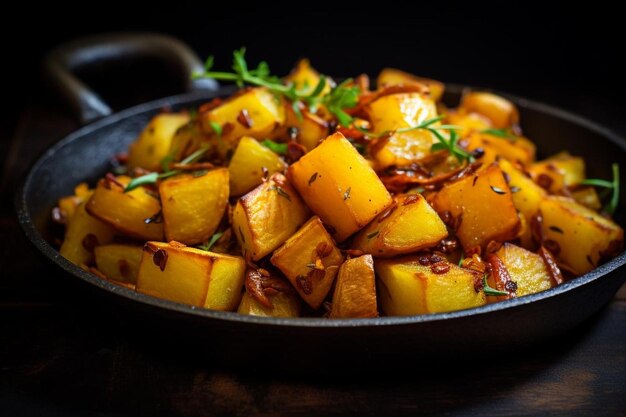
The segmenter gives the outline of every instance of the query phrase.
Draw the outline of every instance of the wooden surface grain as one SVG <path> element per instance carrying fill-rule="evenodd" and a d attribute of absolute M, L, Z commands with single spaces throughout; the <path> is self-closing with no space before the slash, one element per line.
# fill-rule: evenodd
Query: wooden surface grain
<path fill-rule="evenodd" d="M 492 416 L 501 415 L 626 416 L 626 287 L 622 288 L 611 303 L 591 319 L 565 336 L 510 355 L 492 358 L 487 355 L 468 361 L 437 357 L 409 363 L 404 369 L 368 375 L 366 365 L 357 377 L 326 371 L 313 377 L 293 372 L 286 374 L 250 369 L 242 371 L 223 368 L 220 359 L 190 353 L 172 346 L 155 346 L 132 336 L 132 329 L 111 320 L 103 313 L 87 308 L 91 302 L 88 295 L 64 284 L 55 270 L 41 261 L 22 236 L 13 215 L 12 194 L 19 180 L 37 154 L 76 127 L 72 119 L 52 104 L 44 102 L 32 106 L 23 113 L 16 128 L 3 126 L 0 197 L 0 411 L 7 416 L 35 415 L 74 416 L 97 415 L 264 416 L 359 415 L 363 416 L 400 415 Z"/>

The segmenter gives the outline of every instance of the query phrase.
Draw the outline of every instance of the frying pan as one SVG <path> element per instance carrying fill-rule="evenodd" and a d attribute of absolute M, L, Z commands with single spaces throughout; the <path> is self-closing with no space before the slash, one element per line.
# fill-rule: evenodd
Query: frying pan
<path fill-rule="evenodd" d="M 301 368 L 336 362 L 357 364 L 381 355 L 398 358 L 420 352 L 464 351 L 469 352 L 485 348 L 506 349 L 560 334 L 585 320 L 609 301 L 625 280 L 626 254 L 622 254 L 607 263 L 584 275 L 548 291 L 468 310 L 420 316 L 330 320 L 317 318 L 284 319 L 255 317 L 197 308 L 140 294 L 98 278 L 64 259 L 50 243 L 50 212 L 59 197 L 70 194 L 77 183 L 85 180 L 93 183 L 107 171 L 111 155 L 125 150 L 151 118 L 163 108 L 181 109 L 195 106 L 217 96 L 226 96 L 234 91 L 233 87 L 221 87 L 210 81 L 199 90 L 197 85 L 188 85 L 194 91 L 145 103 L 113 114 L 102 100 L 71 74 L 76 66 L 106 59 L 128 58 L 138 54 L 153 54 L 177 66 L 186 78 L 195 69 L 201 69 L 201 63 L 185 45 L 168 37 L 148 34 L 128 34 L 93 38 L 64 46 L 50 55 L 46 67 L 53 83 L 85 122 L 96 120 L 72 133 L 46 151 L 34 164 L 16 196 L 17 215 L 24 233 L 40 253 L 75 282 L 93 291 L 93 300 L 99 300 L 125 322 L 131 322 L 133 330 L 149 336 L 159 334 L 181 343 L 190 343 L 208 350 L 225 353 L 224 359 L 250 357 L 250 352 L 281 352 L 272 360 Z M 589 177 L 609 178 L 611 161 L 626 167 L 626 142 L 611 131 L 583 118 L 547 105 L 504 94 L 518 106 L 525 135 L 535 140 L 541 153 L 545 155 L 565 149 L 574 154 L 586 156 Z M 443 101 L 450 105 L 458 103 L 463 87 L 449 84 Z M 626 212 L 623 203 L 618 211 L 618 220 L 624 225 L 622 213 Z"/>

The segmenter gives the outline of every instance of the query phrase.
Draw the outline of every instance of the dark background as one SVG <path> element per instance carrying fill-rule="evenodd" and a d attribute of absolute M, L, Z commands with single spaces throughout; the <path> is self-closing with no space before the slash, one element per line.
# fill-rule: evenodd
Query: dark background
<path fill-rule="evenodd" d="M 79 36 L 108 31 L 156 31 L 169 33 L 186 41 L 203 57 L 214 53 L 217 68 L 228 68 L 232 50 L 247 45 L 250 62 L 266 59 L 276 74 L 285 74 L 299 57 L 307 56 L 321 72 L 342 76 L 351 76 L 363 72 L 374 75 L 385 66 L 398 67 L 417 74 L 446 81 L 492 88 L 540 99 L 567 107 L 569 99 L 562 99 L 563 91 L 576 97 L 588 97 L 588 107 L 593 111 L 594 103 L 615 103 L 621 111 L 598 116 L 608 119 L 618 116 L 624 108 L 622 70 L 617 63 L 624 49 L 621 43 L 625 39 L 619 13 L 595 1 L 579 7 L 569 3 L 501 2 L 481 6 L 474 2 L 450 3 L 413 2 L 412 9 L 381 2 L 372 10 L 353 2 L 349 7 L 338 7 L 317 2 L 299 3 L 259 3 L 252 8 L 235 2 L 228 9 L 223 3 L 173 2 L 160 6 L 115 2 L 86 2 L 70 10 L 54 2 L 44 6 L 17 4 L 18 11 L 5 18 L 18 21 L 17 30 L 4 29 L 3 68 L 6 92 L 12 104 L 9 114 L 15 115 L 26 102 L 44 98 L 45 91 L 39 82 L 41 57 L 53 46 Z M 176 92 L 165 88 L 157 66 L 130 71 L 125 68 L 114 84 L 108 83 L 102 94 L 113 98 L 116 84 L 124 91 L 148 91 L 150 96 Z M 131 102 L 119 102 L 118 107 L 129 106 Z"/>

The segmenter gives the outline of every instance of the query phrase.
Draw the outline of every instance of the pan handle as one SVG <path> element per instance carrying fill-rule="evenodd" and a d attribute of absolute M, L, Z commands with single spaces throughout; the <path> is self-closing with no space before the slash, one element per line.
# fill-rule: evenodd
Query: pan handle
<path fill-rule="evenodd" d="M 85 65 L 90 65 L 102 62 L 131 58 L 138 55 L 158 58 L 175 68 L 186 80 L 186 91 L 198 89 L 216 90 L 219 86 L 215 80 L 208 79 L 192 80 L 191 76 L 194 72 L 203 70 L 203 63 L 189 47 L 179 40 L 169 36 L 155 33 L 110 33 L 84 38 L 66 43 L 51 51 L 44 60 L 44 71 L 49 83 L 68 103 L 78 115 L 83 124 L 87 123 L 111 114 L 112 110 L 104 100 L 73 74 L 75 70 Z"/>

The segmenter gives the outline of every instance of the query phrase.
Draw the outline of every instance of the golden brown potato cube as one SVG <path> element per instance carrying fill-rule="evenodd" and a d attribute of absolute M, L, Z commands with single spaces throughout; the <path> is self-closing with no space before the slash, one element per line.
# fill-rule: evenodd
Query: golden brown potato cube
<path fill-rule="evenodd" d="M 370 118 L 373 132 L 378 134 L 403 128 L 414 127 L 427 120 L 438 116 L 433 99 L 418 93 L 400 93 L 385 95 L 368 104 L 365 109 Z M 438 141 L 433 134 L 423 128 L 402 133 L 394 133 L 383 146 L 370 147 L 370 152 L 380 169 L 393 165 L 406 165 L 422 159 L 431 153 L 431 146 Z"/>
<path fill-rule="evenodd" d="M 509 139 L 485 133 L 474 132 L 466 140 L 467 144 L 466 148 L 471 151 L 481 148 L 485 151 L 485 157 L 481 158 L 480 162 L 487 164 L 495 161 L 499 157 L 507 159 L 507 160 L 525 165 L 531 164 L 535 157 L 535 146 L 527 138 L 513 136 Z"/>
<path fill-rule="evenodd" d="M 208 239 L 216 230 L 223 216 L 228 203 L 229 191 L 229 174 L 227 168 L 220 168 L 198 175 L 178 175 L 161 182 L 159 186 L 159 192 L 161 197 L 164 227 L 167 241 L 173 240 L 190 245 L 202 243 Z"/>
<path fill-rule="evenodd" d="M 296 289 L 305 302 L 315 309 L 319 308 L 330 290 L 340 265 L 343 261 L 343 256 L 326 230 L 318 217 L 313 217 L 279 248 L 275 251 L 271 259 L 272 264 L 279 268 Z"/>
<path fill-rule="evenodd" d="M 492 126 L 497 129 L 507 128 L 519 124 L 519 116 L 518 111 L 514 104 L 508 100 L 500 96 L 491 93 L 481 92 L 473 92 L 468 94 L 464 95 L 459 108 L 461 112 L 470 113 L 477 113 L 486 117 L 492 122 Z"/>
<path fill-rule="evenodd" d="M 420 194 L 409 194 L 396 197 L 393 205 L 374 219 L 370 224 L 359 232 L 352 243 L 352 247 L 377 256 L 386 257 L 410 253 L 433 246 L 448 235 L 447 228 L 436 212 Z"/>
<path fill-rule="evenodd" d="M 562 152 L 543 161 L 536 162 L 527 168 L 529 173 L 535 182 L 552 193 L 557 193 L 561 191 L 565 188 L 579 183 L 585 179 L 585 164 L 583 158 L 572 156 L 566 152 Z"/>
<path fill-rule="evenodd" d="M 494 254 L 501 260 L 512 280 L 516 285 L 515 295 L 518 297 L 543 291 L 552 288 L 555 284 L 550 272 L 543 259 L 540 255 L 529 251 L 510 243 L 506 243 Z"/>
<path fill-rule="evenodd" d="M 275 276 L 271 276 L 264 280 L 260 288 L 258 288 L 261 292 L 260 296 L 253 291 L 249 291 L 247 282 L 245 291 L 237 311 L 241 314 L 266 317 L 299 317 L 301 308 L 301 299 L 291 285 L 283 279 Z M 268 292 L 269 288 L 273 291 Z"/>
<path fill-rule="evenodd" d="M 309 112 L 303 105 L 300 109 L 301 117 L 297 116 L 291 104 L 285 102 L 285 119 L 284 126 L 280 127 L 273 133 L 273 137 L 282 138 L 290 138 L 295 133 L 295 138 L 297 142 L 305 147 L 309 151 L 316 147 L 321 141 L 329 135 L 329 123 L 321 117 L 314 113 Z"/>
<path fill-rule="evenodd" d="M 376 84 L 379 89 L 387 86 L 398 85 L 411 85 L 420 84 L 428 86 L 430 91 L 430 97 L 435 101 L 439 101 L 444 93 L 445 85 L 438 81 L 431 79 L 416 76 L 394 68 L 384 68 L 378 76 Z"/>
<path fill-rule="evenodd" d="M 199 117 L 203 131 L 209 133 L 214 132 L 213 124 L 219 125 L 222 132 L 221 138 L 230 148 L 234 148 L 241 137 L 248 136 L 261 140 L 267 137 L 278 125 L 282 125 L 284 121 L 284 108 L 280 100 L 271 92 L 264 88 L 251 88 L 233 96 L 225 101 L 220 105 L 205 112 L 200 112 Z"/>
<path fill-rule="evenodd" d="M 249 256 L 254 260 L 258 260 L 266 256 L 281 245 L 301 227 L 310 216 L 310 212 L 284 176 L 276 172 L 270 179 L 239 199 L 234 209 L 232 223 L 234 231 L 245 256 Z"/>
<path fill-rule="evenodd" d="M 512 194 L 500 168 L 496 165 L 492 165 L 483 170 L 453 183 L 448 184 L 434 197 L 434 207 L 441 217 L 450 217 L 450 224 L 455 226 L 456 233 L 465 251 L 469 252 L 478 247 L 484 248 L 491 241 L 503 242 L 515 238 L 520 230 L 520 222 L 512 198 Z"/>
<path fill-rule="evenodd" d="M 114 233 L 114 229 L 107 224 L 90 215 L 85 209 L 85 202 L 78 205 L 75 212 L 67 224 L 65 236 L 59 252 L 64 257 L 73 263 L 81 267 L 92 263 L 94 259 L 94 249 L 100 245 L 106 244 L 112 241 Z"/>
<path fill-rule="evenodd" d="M 376 216 L 392 204 L 392 199 L 385 187 L 369 164 L 343 135 L 335 132 L 314 149 L 288 168 L 288 177 L 307 205 L 328 225 L 334 229 L 333 237 L 340 242 L 369 223 Z"/>
<path fill-rule="evenodd" d="M 479 131 L 491 128 L 493 127 L 491 121 L 486 117 L 477 113 L 467 113 L 463 111 L 450 111 L 446 113 L 446 123 L 462 127 L 462 129 L 458 131 L 460 137 L 464 138 L 473 131 Z"/>
<path fill-rule="evenodd" d="M 336 283 L 332 301 L 332 308 L 330 314 L 330 318 L 365 318 L 378 316 L 375 279 L 374 267 L 374 263 L 371 255 L 364 255 L 357 258 L 346 260 L 340 267 Z"/>
<path fill-rule="evenodd" d="M 608 258 L 615 256 L 620 252 L 623 246 L 623 229 L 612 221 L 566 197 L 550 196 L 542 201 L 540 208 L 543 219 L 542 224 L 542 232 L 545 246 L 553 252 L 561 261 L 578 274 L 583 274 L 593 269 Z"/>
<path fill-rule="evenodd" d="M 167 156 L 170 149 L 173 137 L 177 130 L 189 121 L 189 115 L 186 113 L 163 113 L 154 117 L 141 133 L 135 143 L 130 146 L 128 161 L 129 166 L 143 168 L 147 170 L 154 171 L 160 170 L 160 162 Z"/>
<path fill-rule="evenodd" d="M 125 193 L 124 188 L 131 180 L 126 176 L 119 176 L 112 181 L 106 178 L 99 181 L 95 191 L 87 203 L 86 210 L 92 215 L 109 224 L 119 231 L 129 236 L 145 240 L 163 240 L 163 223 L 156 221 L 145 221 L 159 215 L 161 211 L 161 205 L 158 199 L 143 187 L 139 187 Z"/>
<path fill-rule="evenodd" d="M 75 194 L 60 198 L 57 205 L 60 211 L 60 214 L 65 221 L 68 222 L 70 221 L 77 208 L 82 202 L 87 200 L 91 195 L 93 191 L 89 189 L 88 185 L 85 183 L 81 183 L 73 189 Z"/>
<path fill-rule="evenodd" d="M 311 93 L 319 83 L 320 75 L 310 64 L 309 59 L 301 59 L 289 75 L 284 79 L 288 83 L 293 83 L 297 89 L 307 93 Z M 330 91 L 330 85 L 328 82 L 321 94 L 324 95 Z"/>
<path fill-rule="evenodd" d="M 142 246 L 123 244 L 109 244 L 107 245 L 99 246 L 95 248 L 95 260 L 96 268 L 109 279 L 115 281 L 132 284 L 136 284 L 137 276 L 142 255 Z"/>
<path fill-rule="evenodd" d="M 417 256 L 392 259 L 378 259 L 375 264 L 375 270 L 379 279 L 379 296 L 383 312 L 387 315 L 396 316 L 446 312 L 471 308 L 486 304 L 486 297 L 482 290 L 477 291 L 476 281 L 481 279 L 472 272 L 445 261 L 440 261 L 432 265 L 422 265 Z"/>
<path fill-rule="evenodd" d="M 136 290 L 142 293 L 169 300 L 199 307 L 228 311 L 236 309 L 240 301 L 245 269 L 245 262 L 242 258 L 212 253 L 185 246 L 176 242 L 165 243 L 161 242 L 148 242 L 144 247 L 137 280 Z"/>
<path fill-rule="evenodd" d="M 199 124 L 196 120 L 193 120 L 179 128 L 174 135 L 172 139 L 169 151 L 167 155 L 171 157 L 173 161 L 180 161 L 193 153 L 203 147 L 207 147 L 207 151 L 203 154 L 207 157 L 215 153 L 216 147 L 215 142 L 210 140 L 210 136 L 201 131 Z"/>
<path fill-rule="evenodd" d="M 233 196 L 238 196 L 248 192 L 263 182 L 265 168 L 268 176 L 276 172 L 281 172 L 287 167 L 277 154 L 259 143 L 256 139 L 248 137 L 242 137 L 230 161 L 228 169 L 230 178 L 230 194 Z"/>
<path fill-rule="evenodd" d="M 599 197 L 594 187 L 590 186 L 578 186 L 571 190 L 570 191 L 571 197 L 579 203 L 588 208 L 598 211 L 601 209 L 602 205 Z"/>

